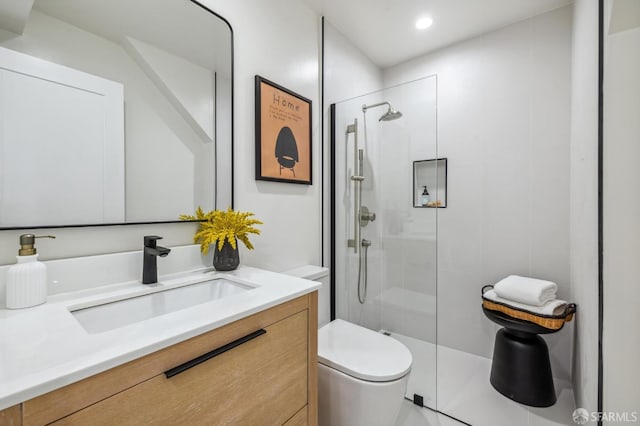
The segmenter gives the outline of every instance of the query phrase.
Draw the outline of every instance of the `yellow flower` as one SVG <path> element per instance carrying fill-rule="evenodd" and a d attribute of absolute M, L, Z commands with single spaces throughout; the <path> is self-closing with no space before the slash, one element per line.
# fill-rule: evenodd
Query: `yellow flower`
<path fill-rule="evenodd" d="M 201 220 L 200 226 L 194 237 L 194 243 L 201 243 L 201 252 L 206 255 L 210 244 L 217 243 L 219 251 L 223 247 L 225 240 L 229 242 L 233 249 L 237 249 L 236 238 L 243 242 L 250 251 L 254 248 L 248 238 L 248 234 L 260 234 L 260 230 L 252 225 L 262 224 L 264 223 L 256 219 L 249 219 L 255 214 L 250 212 L 239 212 L 233 211 L 230 206 L 226 211 L 216 210 L 206 213 L 198 206 L 195 216 L 189 215 L 180 215 L 180 220 Z"/>

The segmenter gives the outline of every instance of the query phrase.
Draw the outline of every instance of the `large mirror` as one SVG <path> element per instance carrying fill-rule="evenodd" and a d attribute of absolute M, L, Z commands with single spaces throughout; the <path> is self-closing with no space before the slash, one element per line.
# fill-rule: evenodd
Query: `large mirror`
<path fill-rule="evenodd" d="M 0 4 L 0 229 L 177 221 L 181 213 L 192 213 L 198 205 L 207 210 L 230 207 L 233 202 L 232 174 L 233 136 L 232 123 L 233 93 L 232 32 L 227 22 L 197 2 L 188 0 L 26 0 Z"/>

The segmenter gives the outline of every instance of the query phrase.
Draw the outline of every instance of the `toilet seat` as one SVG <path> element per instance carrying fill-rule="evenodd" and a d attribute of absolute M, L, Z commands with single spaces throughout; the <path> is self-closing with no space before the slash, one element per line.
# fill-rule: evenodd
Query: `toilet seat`
<path fill-rule="evenodd" d="M 320 363 L 358 379 L 374 382 L 385 382 L 395 380 L 403 377 L 410 371 L 412 360 L 411 352 L 401 343 L 391 337 L 342 320 L 337 319 L 318 330 L 318 359 Z"/>

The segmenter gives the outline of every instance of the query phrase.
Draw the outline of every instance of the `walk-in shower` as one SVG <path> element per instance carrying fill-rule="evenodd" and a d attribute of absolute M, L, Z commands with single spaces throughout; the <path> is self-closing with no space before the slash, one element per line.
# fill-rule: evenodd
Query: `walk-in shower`
<path fill-rule="evenodd" d="M 346 131 L 347 139 L 349 134 L 353 134 L 353 143 L 354 173 L 350 178 L 353 183 L 354 189 L 353 225 L 354 231 L 354 238 L 348 240 L 347 246 L 354 249 L 354 252 L 358 254 L 357 295 L 360 304 L 364 304 L 367 296 L 368 280 L 368 248 L 372 245 L 371 241 L 361 237 L 361 231 L 369 222 L 373 222 L 376 218 L 376 214 L 370 211 L 368 207 L 362 205 L 362 184 L 364 180 L 364 150 L 359 148 L 358 141 L 358 122 L 356 118 L 352 124 L 347 125 Z M 370 105 L 363 105 L 362 110 L 364 117 L 364 123 L 365 127 L 364 131 L 365 145 L 367 145 L 366 118 L 366 113 L 368 109 L 386 105 L 389 109 L 380 117 L 378 121 L 391 121 L 402 117 L 402 113 L 394 109 L 389 102 L 384 101 Z"/>
<path fill-rule="evenodd" d="M 334 175 L 333 205 L 334 209 L 333 268 L 335 288 L 335 312 L 337 317 L 389 335 L 405 344 L 413 353 L 414 362 L 406 395 L 435 409 L 436 277 L 436 208 L 414 208 L 414 162 L 437 158 L 436 129 L 436 77 L 429 77 L 414 82 L 336 103 L 333 109 L 333 139 L 332 160 Z M 371 119 L 371 112 L 382 112 Z"/>

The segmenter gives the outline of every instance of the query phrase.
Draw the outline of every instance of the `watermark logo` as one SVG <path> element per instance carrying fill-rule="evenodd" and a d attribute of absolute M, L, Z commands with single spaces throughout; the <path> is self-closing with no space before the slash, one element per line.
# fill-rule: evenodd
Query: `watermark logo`
<path fill-rule="evenodd" d="M 573 421 L 578 425 L 583 425 L 591 421 L 592 422 L 606 421 L 609 423 L 637 423 L 640 418 L 639 413 L 635 411 L 631 412 L 590 412 L 584 408 L 576 408 L 572 415 Z"/>
<path fill-rule="evenodd" d="M 590 414 L 586 409 L 582 408 L 578 408 L 573 411 L 572 417 L 574 422 L 579 425 L 583 425 L 587 423 L 589 419 L 590 415 Z"/>

